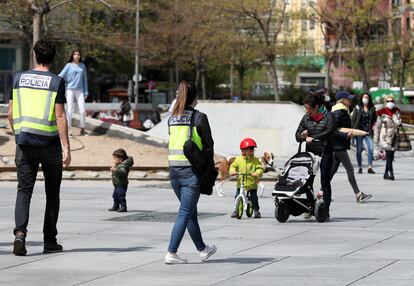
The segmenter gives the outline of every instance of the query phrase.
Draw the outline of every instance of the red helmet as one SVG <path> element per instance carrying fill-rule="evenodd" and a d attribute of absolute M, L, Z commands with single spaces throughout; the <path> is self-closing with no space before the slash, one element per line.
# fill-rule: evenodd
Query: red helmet
<path fill-rule="evenodd" d="M 253 148 L 257 147 L 257 146 L 256 142 L 252 139 L 250 138 L 247 138 L 243 139 L 240 143 L 240 149 L 243 150 L 249 148 Z"/>

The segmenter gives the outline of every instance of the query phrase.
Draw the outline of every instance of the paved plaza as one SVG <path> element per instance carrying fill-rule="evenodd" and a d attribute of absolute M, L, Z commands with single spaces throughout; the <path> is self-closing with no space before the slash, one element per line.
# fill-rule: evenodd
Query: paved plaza
<path fill-rule="evenodd" d="M 202 264 L 187 233 L 179 250 L 180 255 L 189 259 L 190 264 L 168 266 L 163 262 L 178 203 L 166 181 L 132 181 L 127 196 L 129 212 L 120 214 L 106 211 L 112 204 L 111 197 L 112 189 L 110 181 L 64 181 L 62 185 L 58 240 L 63 244 L 65 252 L 51 255 L 42 254 L 42 231 L 44 202 L 43 181 L 37 184 L 32 200 L 31 213 L 27 243 L 28 254 L 25 258 L 11 255 L 13 237 L 12 236 L 16 182 L 1 182 L 0 211 L 0 285 L 166 285 L 366 285 L 376 285 L 408 286 L 414 284 L 414 158 L 397 158 L 395 164 L 396 182 L 382 180 L 383 162 L 376 162 L 377 175 L 357 174 L 357 179 L 362 191 L 373 194 L 373 198 L 365 204 L 357 204 L 342 166 L 333 181 L 333 200 L 330 223 L 317 223 L 314 219 L 306 220 L 302 217 L 292 217 L 283 225 L 274 219 L 274 206 L 271 194 L 274 182 L 264 182 L 267 188 L 260 202 L 263 219 L 230 219 L 233 203 L 234 181 L 224 186 L 226 196 L 222 199 L 215 194 L 210 197 L 202 196 L 199 204 L 200 222 L 205 242 L 216 244 L 219 251 L 207 262 Z"/>

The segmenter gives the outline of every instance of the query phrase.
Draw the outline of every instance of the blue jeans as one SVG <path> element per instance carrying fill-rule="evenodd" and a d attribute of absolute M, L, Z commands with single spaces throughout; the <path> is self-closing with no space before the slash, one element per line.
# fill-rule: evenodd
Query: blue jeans
<path fill-rule="evenodd" d="M 126 208 L 126 196 L 127 188 L 125 187 L 115 187 L 114 190 L 113 195 L 114 207 L 118 208 L 119 206 L 123 208 Z"/>
<path fill-rule="evenodd" d="M 371 137 L 370 136 L 360 137 L 362 136 L 357 136 L 356 138 L 355 136 L 356 142 L 356 146 L 357 150 L 356 155 L 359 169 L 360 168 L 362 167 L 362 154 L 361 156 L 363 146 L 363 142 L 364 140 L 368 150 L 368 165 L 371 166 L 372 166 L 373 158 L 373 142 Z"/>
<path fill-rule="evenodd" d="M 168 251 L 176 253 L 183 237 L 186 229 L 189 231 L 190 236 L 198 251 L 204 250 L 205 246 L 202 237 L 197 216 L 197 205 L 200 195 L 200 180 L 195 174 L 191 177 L 186 179 L 171 179 L 171 185 L 176 195 L 180 202 L 180 206 L 172 232 L 170 241 Z"/>

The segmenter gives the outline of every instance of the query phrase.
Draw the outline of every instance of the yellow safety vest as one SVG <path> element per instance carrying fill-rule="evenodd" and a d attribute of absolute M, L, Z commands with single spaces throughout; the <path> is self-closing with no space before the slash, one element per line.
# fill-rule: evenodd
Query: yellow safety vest
<path fill-rule="evenodd" d="M 18 82 L 13 91 L 13 126 L 15 134 L 17 135 L 23 132 L 32 134 L 52 137 L 58 135 L 58 132 L 55 115 L 55 103 L 57 92 L 50 89 L 47 80 L 50 77 L 24 73 L 18 78 Z M 33 88 L 36 84 L 40 88 Z"/>
<path fill-rule="evenodd" d="M 191 117 L 193 112 L 186 110 L 184 115 L 172 116 L 170 117 L 168 122 L 170 135 L 169 140 L 169 151 L 168 156 L 169 166 L 191 166 L 191 164 L 185 156 L 183 151 L 183 147 L 185 143 L 189 138 L 191 122 Z M 196 127 L 193 127 L 192 140 L 197 146 L 201 150 L 203 149 L 202 140 L 197 131 Z"/>

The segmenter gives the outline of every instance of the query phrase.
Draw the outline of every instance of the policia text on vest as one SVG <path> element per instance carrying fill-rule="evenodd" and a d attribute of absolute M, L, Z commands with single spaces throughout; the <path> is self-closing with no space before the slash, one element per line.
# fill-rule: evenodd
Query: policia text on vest
<path fill-rule="evenodd" d="M 168 156 L 169 166 L 178 167 L 186 167 L 193 166 L 201 170 L 205 164 L 205 160 L 201 154 L 203 150 L 202 140 L 195 127 L 194 126 L 194 118 L 197 112 L 195 111 L 185 110 L 183 115 L 171 116 L 168 123 L 170 136 L 169 145 L 169 154 Z M 187 156 L 184 153 L 184 146 L 186 145 L 187 152 Z M 195 146 L 187 141 L 191 139 Z M 192 165 L 187 157 L 190 157 L 193 164 Z"/>

